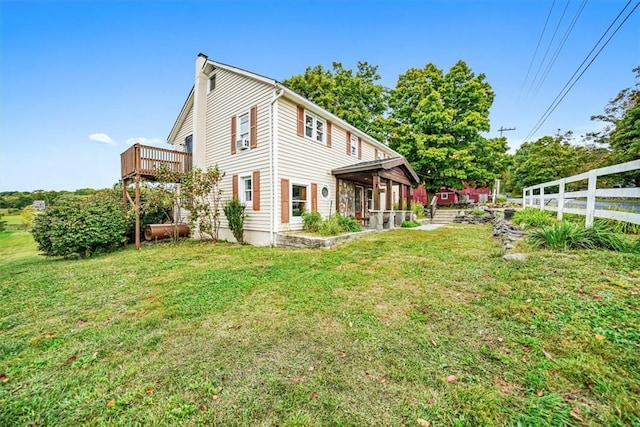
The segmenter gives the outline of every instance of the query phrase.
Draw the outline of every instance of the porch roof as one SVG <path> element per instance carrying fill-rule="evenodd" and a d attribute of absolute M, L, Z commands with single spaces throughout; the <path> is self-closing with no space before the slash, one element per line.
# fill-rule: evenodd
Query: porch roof
<path fill-rule="evenodd" d="M 371 185 L 373 181 L 373 176 L 390 179 L 396 182 L 408 185 L 419 184 L 419 179 L 416 173 L 404 157 L 395 157 L 395 158 L 375 160 L 362 162 L 332 170 L 332 174 L 338 178 Z"/>

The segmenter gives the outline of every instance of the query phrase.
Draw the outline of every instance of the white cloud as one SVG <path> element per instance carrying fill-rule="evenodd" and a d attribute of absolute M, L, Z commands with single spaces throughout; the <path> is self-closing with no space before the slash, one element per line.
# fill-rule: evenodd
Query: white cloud
<path fill-rule="evenodd" d="M 88 136 L 90 140 L 91 140 L 111 145 L 116 145 L 116 141 L 115 141 L 105 133 L 93 133 Z"/>
<path fill-rule="evenodd" d="M 159 138 L 150 138 L 139 137 L 135 138 L 130 138 L 126 140 L 127 143 L 131 145 L 138 143 L 142 145 L 146 145 L 159 146 L 165 145 L 166 143 L 165 141 Z"/>

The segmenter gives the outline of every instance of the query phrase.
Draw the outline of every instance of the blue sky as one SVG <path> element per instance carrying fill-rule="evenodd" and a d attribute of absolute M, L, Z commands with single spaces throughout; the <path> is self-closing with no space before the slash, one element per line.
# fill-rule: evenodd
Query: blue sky
<path fill-rule="evenodd" d="M 527 83 L 521 90 L 552 1 L 541 0 L 521 1 L 326 1 L 320 2 L 130 1 L 0 1 L 0 191 L 45 189 L 50 190 L 111 187 L 119 178 L 119 155 L 134 139 L 162 146 L 192 85 L 195 58 L 200 51 L 215 60 L 281 80 L 304 71 L 305 67 L 339 61 L 353 69 L 359 59 L 377 65 L 384 85 L 393 88 L 400 73 L 431 62 L 446 70 L 461 58 L 477 73 L 485 73 L 497 96 L 491 111 L 491 136 L 497 136 L 500 126 L 517 128 L 507 134 L 511 148 L 517 148 L 627 1 L 589 0 L 552 69 L 538 91 L 528 89 L 567 2 L 557 0 Z M 596 128 L 589 116 L 601 113 L 608 100 L 635 82 L 631 69 L 640 64 L 640 9 L 623 26 L 553 114 L 532 138 L 572 129 L 577 135 Z M 571 0 L 548 55 L 550 59 L 582 0 Z"/>

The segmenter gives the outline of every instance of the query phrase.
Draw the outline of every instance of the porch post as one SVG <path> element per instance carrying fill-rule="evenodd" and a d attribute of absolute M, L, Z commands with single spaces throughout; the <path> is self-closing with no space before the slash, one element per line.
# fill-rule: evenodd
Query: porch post
<path fill-rule="evenodd" d="M 399 183 L 398 186 L 399 187 L 398 202 L 399 209 L 400 211 L 404 210 L 403 202 L 404 200 L 404 196 L 403 198 L 404 192 L 404 185 Z"/>
<path fill-rule="evenodd" d="M 392 180 L 390 179 L 386 179 L 386 186 L 385 205 L 385 209 L 390 211 L 392 208 L 392 196 L 393 198 L 392 189 Z"/>
<path fill-rule="evenodd" d="M 407 185 L 407 210 L 411 211 L 412 210 L 411 207 L 412 191 L 412 187 L 409 185 Z"/>
<path fill-rule="evenodd" d="M 373 183 L 373 204 L 374 210 L 379 210 L 381 209 L 380 202 L 380 177 L 377 175 L 373 175 L 372 179 Z"/>
<path fill-rule="evenodd" d="M 336 177 L 336 196 L 335 211 L 336 213 L 340 213 L 339 209 L 340 193 L 340 189 L 339 182 L 340 184 L 340 179 Z"/>

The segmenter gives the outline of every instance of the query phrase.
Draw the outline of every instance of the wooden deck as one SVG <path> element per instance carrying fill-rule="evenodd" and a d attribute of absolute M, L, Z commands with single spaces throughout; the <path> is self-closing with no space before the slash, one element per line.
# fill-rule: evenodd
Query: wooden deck
<path fill-rule="evenodd" d="M 149 146 L 135 144 L 121 154 L 121 177 L 125 182 L 137 176 L 149 180 L 153 180 L 157 179 L 157 171 L 160 166 L 167 166 L 172 172 L 186 172 L 192 169 L 192 154 L 184 152 Z"/>

